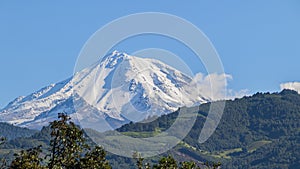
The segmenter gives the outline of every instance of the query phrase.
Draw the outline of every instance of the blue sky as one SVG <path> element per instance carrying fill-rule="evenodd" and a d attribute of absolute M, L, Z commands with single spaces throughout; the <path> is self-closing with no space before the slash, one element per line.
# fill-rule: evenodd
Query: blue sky
<path fill-rule="evenodd" d="M 243 1 L 234 0 L 226 1 L 196 1 L 181 2 L 152 0 L 143 2 L 135 0 L 129 1 L 88 1 L 88 3 L 69 1 L 32 1 L 0 1 L 0 55 L 1 59 L 0 72 L 1 83 L 0 90 L 0 107 L 5 106 L 8 102 L 21 95 L 27 95 L 47 85 L 63 80 L 72 75 L 75 63 L 80 50 L 89 37 L 97 30 L 114 19 L 130 14 L 141 12 L 161 12 L 173 14 L 190 21 L 204 32 L 215 46 L 223 63 L 225 72 L 233 76 L 233 80 L 229 82 L 229 87 L 235 90 L 248 89 L 251 94 L 260 91 L 280 91 L 279 85 L 285 82 L 300 81 L 299 71 L 300 53 L 300 1 L 294 0 L 279 1 L 275 0 L 263 1 L 259 0 Z M 131 51 L 145 47 L 159 47 L 147 42 L 121 46 L 121 51 Z M 163 47 L 171 51 L 176 49 L 171 46 Z"/>

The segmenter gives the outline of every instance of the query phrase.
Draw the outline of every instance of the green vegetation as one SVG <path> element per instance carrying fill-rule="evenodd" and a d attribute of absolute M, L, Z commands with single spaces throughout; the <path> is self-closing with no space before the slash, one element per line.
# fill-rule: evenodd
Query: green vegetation
<path fill-rule="evenodd" d="M 218 158 L 231 159 L 230 155 L 229 154 L 241 152 L 243 151 L 242 148 L 236 148 L 234 149 L 224 150 L 220 152 L 213 153 L 209 154 L 213 157 Z"/>
<path fill-rule="evenodd" d="M 91 147 L 86 143 L 83 135 L 83 131 L 73 123 L 67 115 L 60 113 L 59 116 L 59 120 L 56 120 L 50 123 L 51 133 L 50 148 L 47 155 L 42 154 L 43 151 L 40 146 L 21 151 L 20 153 L 16 154 L 16 157 L 7 168 L 18 169 L 77 169 L 91 168 L 98 169 L 110 169 L 111 167 L 105 157 L 106 153 L 102 147 L 97 146 Z"/>
<path fill-rule="evenodd" d="M 0 137 L 0 145 L 4 143 L 6 139 L 5 137 Z"/>
<path fill-rule="evenodd" d="M 16 127 L 10 124 L 5 123 L 1 122 L 0 123 L 0 137 L 3 137 L 7 139 L 7 140 L 11 140 L 20 137 L 28 137 L 39 131 L 32 130 L 25 128 Z"/>
<path fill-rule="evenodd" d="M 153 137 L 159 134 L 160 132 L 161 134 L 161 129 L 157 128 L 155 128 L 155 131 L 145 132 L 133 132 L 135 131 L 129 132 L 122 132 L 123 135 L 124 133 L 124 135 L 136 138 L 142 138 Z"/>
<path fill-rule="evenodd" d="M 171 154 L 178 159 L 190 159 L 202 161 L 222 161 L 222 168 L 300 168 L 300 96 L 297 92 L 289 90 L 284 90 L 279 93 L 258 93 L 250 97 L 246 97 L 232 101 L 227 101 L 226 106 L 221 121 L 213 135 L 203 144 L 198 144 L 198 137 L 201 130 L 206 119 L 210 104 L 204 104 L 199 107 L 198 116 L 193 128 L 182 143 L 169 152 Z M 137 133 L 146 131 L 150 133 L 156 128 L 166 129 L 170 127 L 178 115 L 178 111 L 169 115 L 163 116 L 152 122 L 145 124 L 140 123 L 123 125 L 118 131 L 123 132 L 135 132 Z"/>
<path fill-rule="evenodd" d="M 162 157 L 170 161 L 173 157 L 177 162 L 177 167 L 181 167 L 190 161 L 194 161 L 195 164 L 203 168 L 203 161 L 213 161 L 222 163 L 222 168 L 228 168 L 232 169 L 241 168 L 287 168 L 296 169 L 300 167 L 300 95 L 293 91 L 285 90 L 279 93 L 258 93 L 252 96 L 225 102 L 227 103 L 221 120 L 214 134 L 203 144 L 198 143 L 198 137 L 201 130 L 206 119 L 210 104 L 204 104 L 199 106 L 197 119 L 192 129 L 184 140 L 171 150 L 159 156 L 148 159 L 142 159 L 136 158 L 143 168 L 154 167 L 163 163 Z M 42 145 L 42 150 L 41 157 L 49 154 L 51 135 L 52 128 L 48 127 L 44 127 L 40 132 L 36 133 L 29 137 L 24 137 L 12 139 L 7 139 L 0 147 L 0 157 L 7 157 L 7 163 L 10 164 L 9 158 L 15 153 L 19 153 L 23 149 L 28 149 Z M 123 126 L 117 130 L 125 135 L 135 137 L 150 137 L 158 134 L 164 131 L 170 127 L 178 116 L 178 110 L 176 112 L 162 116 L 148 123 L 131 123 Z M 121 157 L 108 153 L 106 157 L 112 168 L 127 168 L 131 169 L 136 168 L 136 161 L 130 158 Z M 93 148 L 91 141 L 85 138 L 87 143 Z M 84 150 L 83 155 L 92 151 Z M 118 138 L 110 136 L 111 141 Z M 196 109 L 190 108 L 194 111 Z M 49 162 L 45 161 L 43 164 Z"/>
<path fill-rule="evenodd" d="M 140 157 L 141 156 L 137 153 L 134 153 L 133 156 L 136 160 L 136 165 L 138 169 L 151 169 L 149 168 L 156 169 L 201 169 L 198 164 L 195 163 L 197 162 L 189 161 L 177 162 L 172 156 L 162 157 L 158 162 L 158 163 L 151 166 L 149 163 L 143 163 L 144 159 Z M 203 163 L 200 165 L 204 167 L 203 168 L 213 169 L 217 169 L 220 168 L 221 164 L 219 163 Z"/>
<path fill-rule="evenodd" d="M 272 141 L 262 140 L 260 141 L 256 141 L 252 143 L 248 146 L 247 145 L 247 149 L 248 153 L 251 153 L 255 151 L 265 145 L 268 144 L 272 143 Z"/>
<path fill-rule="evenodd" d="M 66 114 L 59 114 L 59 119 L 50 123 L 50 136 L 51 136 L 48 152 L 44 153 L 41 145 L 25 150 L 20 150 L 20 152 L 15 154 L 15 157 L 8 166 L 5 160 L 2 163 L 1 168 L 18 169 L 111 169 L 111 166 L 106 158 L 106 153 L 102 147 L 96 146 L 91 146 L 86 143 L 86 139 L 84 136 L 84 131 L 74 124 Z M 200 169 L 195 162 L 182 162 L 178 163 L 174 158 L 170 156 L 161 158 L 157 164 L 150 165 L 149 163 L 143 163 L 143 159 L 139 155 L 135 155 L 136 162 L 138 169 L 170 169 Z M 202 165 L 207 168 L 218 168 L 221 164 L 211 164 L 207 163 Z M 5 139 L 1 137 L 1 144 L 4 144 Z M 159 130 L 155 130 L 155 132 L 159 132 Z"/>

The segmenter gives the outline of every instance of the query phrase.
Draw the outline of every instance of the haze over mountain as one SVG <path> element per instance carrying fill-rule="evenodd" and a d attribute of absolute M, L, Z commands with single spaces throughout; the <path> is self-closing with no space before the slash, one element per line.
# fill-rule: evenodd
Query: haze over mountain
<path fill-rule="evenodd" d="M 106 130 L 115 128 L 131 121 L 140 121 L 150 116 L 165 114 L 175 111 L 178 107 L 198 105 L 214 99 L 212 95 L 202 94 L 196 91 L 201 91 L 196 84 L 198 80 L 206 81 L 203 76 L 190 77 L 170 66 L 157 60 L 146 58 L 140 58 L 116 51 L 106 56 L 101 60 L 77 73 L 73 76 L 61 82 L 47 86 L 27 96 L 20 96 L 0 110 L 0 121 L 7 122 L 18 126 L 27 127 L 33 129 L 39 129 L 57 118 L 57 113 L 62 112 L 68 113 L 74 119 L 85 127 L 94 128 L 98 130 Z"/>

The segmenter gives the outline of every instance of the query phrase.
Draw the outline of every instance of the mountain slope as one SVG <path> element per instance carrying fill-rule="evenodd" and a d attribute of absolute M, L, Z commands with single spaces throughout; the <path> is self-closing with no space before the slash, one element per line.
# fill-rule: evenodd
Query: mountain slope
<path fill-rule="evenodd" d="M 11 140 L 20 137 L 28 137 L 36 133 L 38 132 L 35 130 L 29 130 L 31 129 L 17 127 L 10 124 L 5 123 L 1 122 L 0 123 L 0 137 L 3 137 L 7 139 L 7 140 Z"/>
<path fill-rule="evenodd" d="M 131 121 L 140 121 L 151 116 L 169 113 L 182 106 L 189 106 L 201 104 L 209 100 L 197 93 L 190 85 L 193 79 L 177 70 L 157 60 L 144 58 L 139 58 L 115 51 L 89 67 L 77 73 L 72 77 L 59 83 L 50 85 L 25 97 L 24 96 L 17 98 L 0 111 L 0 121 L 6 122 L 20 126 L 38 129 L 46 125 L 57 117 L 57 112 L 64 112 L 69 114 L 85 127 L 95 128 L 98 130 L 106 130 L 120 126 Z"/>
<path fill-rule="evenodd" d="M 231 168 L 229 169 L 241 168 L 299 168 L 300 164 L 300 125 L 299 121 L 300 117 L 300 96 L 296 91 L 284 90 L 282 92 L 270 94 L 271 93 L 258 93 L 250 97 L 246 97 L 232 101 L 227 101 L 223 116 L 215 132 L 205 143 L 201 144 L 197 141 L 209 109 L 209 103 L 200 105 L 197 119 L 193 128 L 181 144 L 169 152 L 179 159 L 191 158 L 202 161 L 220 161 L 222 164 L 222 168 Z M 161 117 L 154 121 L 149 123 L 126 124 L 117 130 L 126 135 L 137 137 L 145 137 L 155 135 L 159 129 L 162 131 L 168 129 L 176 117 L 176 113 L 172 113 Z"/>
<path fill-rule="evenodd" d="M 213 161 L 222 163 L 222 168 L 234 169 L 239 168 L 283 168 L 298 169 L 300 164 L 300 126 L 299 122 L 300 116 L 300 95 L 293 91 L 285 90 L 279 93 L 266 94 L 258 93 L 250 97 L 246 97 L 232 101 L 227 101 L 224 113 L 220 123 L 214 134 L 210 137 L 208 141 L 202 144 L 198 144 L 198 137 L 203 125 L 209 109 L 209 104 L 203 104 L 199 106 L 198 117 L 193 128 L 184 140 L 177 146 L 163 155 L 171 154 L 178 160 Z M 177 117 L 178 111 L 167 115 L 164 115 L 149 123 L 131 123 L 123 126 L 117 130 L 125 135 L 136 137 L 150 137 L 169 128 Z M 5 144 L 4 147 L 29 148 L 30 143 L 40 143 L 41 138 L 49 138 L 49 128 L 44 128 L 42 131 L 29 138 L 16 139 Z M 134 168 L 134 160 L 127 158 L 121 157 L 108 153 L 110 162 L 114 168 Z M 154 157 L 150 159 L 145 160 L 154 161 L 159 157 Z M 47 144 L 47 139 L 42 139 Z M 193 107 L 188 109 L 195 110 Z M 110 140 L 114 140 L 113 136 Z"/>

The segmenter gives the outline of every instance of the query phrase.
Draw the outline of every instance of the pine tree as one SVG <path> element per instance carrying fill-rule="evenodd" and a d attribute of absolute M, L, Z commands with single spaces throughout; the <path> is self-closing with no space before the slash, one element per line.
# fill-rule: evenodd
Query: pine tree
<path fill-rule="evenodd" d="M 40 156 L 41 150 L 41 146 L 39 146 L 34 148 L 26 150 L 27 151 L 22 150 L 20 154 L 16 154 L 17 157 L 13 160 L 9 168 L 12 169 L 45 169 L 45 167 L 41 165 L 41 164 L 43 160 Z"/>
<path fill-rule="evenodd" d="M 17 156 L 12 162 L 9 168 L 12 169 L 91 169 L 112 169 L 109 163 L 106 159 L 106 153 L 102 147 L 97 146 L 90 148 L 85 142 L 83 131 L 77 126 L 72 122 L 70 121 L 70 117 L 63 113 L 58 114 L 59 120 L 56 120 L 50 123 L 51 132 L 50 149 L 50 154 L 43 158 L 41 158 L 41 146 L 24 151 L 24 150 L 19 154 L 15 155 Z"/>
<path fill-rule="evenodd" d="M 74 123 L 70 121 L 70 117 L 63 113 L 59 113 L 61 114 L 58 114 L 59 120 L 56 120 L 50 123 L 51 130 L 51 134 L 52 138 L 50 142 L 51 149 L 50 150 L 51 152 L 48 166 L 49 168 L 50 169 L 62 168 L 69 169 L 74 168 L 74 166 L 79 166 L 81 154 L 84 148 L 88 147 L 87 146 L 83 137 L 83 131 L 77 127 Z"/>

